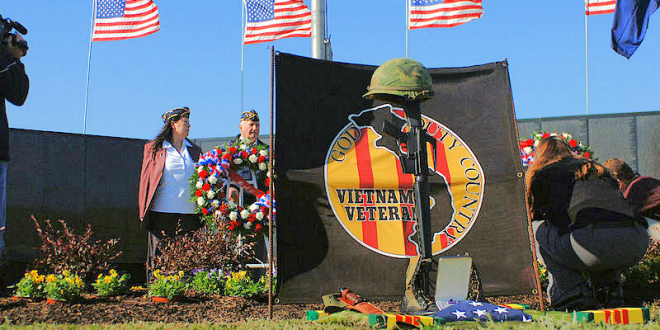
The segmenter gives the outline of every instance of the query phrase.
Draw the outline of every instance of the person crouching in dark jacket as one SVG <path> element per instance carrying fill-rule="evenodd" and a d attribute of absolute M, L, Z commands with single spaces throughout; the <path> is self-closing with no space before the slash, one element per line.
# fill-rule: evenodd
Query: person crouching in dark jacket
<path fill-rule="evenodd" d="M 623 303 L 621 287 L 621 272 L 641 260 L 648 246 L 648 238 L 645 221 L 637 216 L 618 189 L 618 183 L 609 171 L 595 161 L 575 154 L 562 137 L 552 136 L 542 140 L 535 152 L 534 162 L 528 169 L 526 175 L 528 210 L 532 221 L 538 256 L 549 272 L 548 294 L 552 308 L 556 310 L 581 310 L 610 307 L 620 307 Z"/>

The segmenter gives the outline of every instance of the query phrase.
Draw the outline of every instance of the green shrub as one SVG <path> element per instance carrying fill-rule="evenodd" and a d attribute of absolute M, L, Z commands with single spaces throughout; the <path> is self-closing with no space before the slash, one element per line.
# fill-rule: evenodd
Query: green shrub
<path fill-rule="evenodd" d="M 188 285 L 185 280 L 183 271 L 178 271 L 180 272 L 168 275 L 163 275 L 159 269 L 154 272 L 155 281 L 149 285 L 149 296 L 156 297 L 165 297 L 171 300 L 176 297 L 180 297 L 184 295 L 185 291 L 188 287 Z"/>
<path fill-rule="evenodd" d="M 224 286 L 226 279 L 223 274 L 222 270 L 213 269 L 209 271 L 203 270 L 197 270 L 193 272 L 194 276 L 191 282 L 191 286 L 194 291 L 200 293 L 222 295 L 224 291 Z"/>
<path fill-rule="evenodd" d="M 248 298 L 255 298 L 264 297 L 268 292 L 268 283 L 267 278 L 262 276 L 259 281 L 254 281 L 248 276 L 246 271 L 238 271 L 240 272 L 235 272 L 228 276 L 225 285 L 225 294 L 229 296 Z"/>
<path fill-rule="evenodd" d="M 24 277 L 15 285 L 9 287 L 11 288 L 15 288 L 15 295 L 20 297 L 37 298 L 44 298 L 46 294 L 45 291 L 45 275 L 40 275 L 37 270 L 32 270 L 29 272 L 25 273 Z"/>
<path fill-rule="evenodd" d="M 116 270 L 112 269 L 107 275 L 99 274 L 95 283 L 91 284 L 95 287 L 97 295 L 102 296 L 114 296 L 125 293 L 127 290 L 127 285 L 130 278 L 130 274 L 124 274 L 120 277 Z"/>
<path fill-rule="evenodd" d="M 636 265 L 623 272 L 624 281 L 627 285 L 636 286 L 644 286 L 650 284 L 655 284 L 660 283 L 660 242 L 654 242 L 650 244 L 645 255 L 640 262 Z"/>
<path fill-rule="evenodd" d="M 85 287 L 85 283 L 83 281 L 77 274 L 73 274 L 67 270 L 65 270 L 60 274 L 49 274 L 46 278 L 46 282 L 45 289 L 47 297 L 56 300 L 69 302 L 78 300 Z"/>

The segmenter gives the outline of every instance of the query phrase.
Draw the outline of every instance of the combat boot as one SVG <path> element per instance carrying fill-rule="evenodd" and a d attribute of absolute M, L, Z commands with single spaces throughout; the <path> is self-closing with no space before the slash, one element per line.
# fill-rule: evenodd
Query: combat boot
<path fill-rule="evenodd" d="M 428 296 L 424 287 L 424 280 L 429 280 L 424 278 L 424 276 L 428 276 L 428 272 L 423 271 L 423 268 L 431 265 L 425 265 L 426 262 L 430 263 L 430 260 L 420 260 L 420 256 L 411 258 L 407 269 L 405 281 L 406 285 L 401 307 L 402 313 L 412 315 L 430 315 L 438 311 L 438 309 L 433 298 Z"/>

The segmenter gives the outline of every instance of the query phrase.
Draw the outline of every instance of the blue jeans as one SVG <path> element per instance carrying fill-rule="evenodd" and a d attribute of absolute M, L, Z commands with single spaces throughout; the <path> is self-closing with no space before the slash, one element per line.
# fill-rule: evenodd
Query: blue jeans
<path fill-rule="evenodd" d="M 4 161 L 0 161 L 0 257 L 1 259 L 5 244 L 4 240 L 4 236 L 6 221 L 6 198 L 7 176 L 8 162 Z"/>
<path fill-rule="evenodd" d="M 593 285 L 615 284 L 620 291 L 621 275 L 622 271 L 636 264 L 645 254 L 648 243 L 648 235 L 642 225 L 631 220 L 630 224 L 614 221 L 601 221 L 563 233 L 547 221 L 541 220 L 536 220 L 532 222 L 537 251 L 548 271 L 549 277 L 548 294 L 553 308 L 557 305 L 563 307 L 561 302 L 574 300 L 585 294 L 592 295 Z M 582 271 L 589 272 L 591 284 L 587 283 L 583 277 Z"/>

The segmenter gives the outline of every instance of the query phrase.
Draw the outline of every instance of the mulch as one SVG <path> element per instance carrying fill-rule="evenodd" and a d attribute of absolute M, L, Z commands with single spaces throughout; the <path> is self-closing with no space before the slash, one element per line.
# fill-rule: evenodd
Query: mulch
<path fill-rule="evenodd" d="M 110 298 L 99 298 L 89 295 L 83 295 L 82 299 L 75 303 L 63 303 L 49 304 L 45 301 L 34 301 L 27 299 L 16 300 L 10 297 L 0 297 L 0 323 L 18 324 L 47 323 L 70 324 L 85 324 L 142 322 L 238 322 L 256 318 L 268 318 L 268 306 L 266 302 L 235 297 L 218 296 L 212 297 L 190 297 L 181 302 L 161 303 L 154 303 L 144 295 L 122 296 Z M 274 304 L 272 310 L 273 320 L 294 319 L 305 319 L 305 310 L 318 310 L 324 307 L 319 298 L 319 304 Z M 520 303 L 534 305 L 535 297 L 528 296 L 485 298 L 490 303 Z M 400 305 L 399 301 L 373 302 L 380 308 L 389 312 L 398 312 Z"/>
<path fill-rule="evenodd" d="M 82 299 L 75 303 L 58 303 L 51 305 L 45 301 L 15 300 L 10 297 L 0 297 L 0 324 L 22 324 L 45 323 L 70 324 L 98 324 L 136 322 L 163 322 L 167 323 L 180 322 L 239 322 L 251 319 L 267 319 L 269 314 L 267 302 L 234 297 L 218 296 L 210 297 L 200 296 L 187 298 L 182 302 L 160 303 L 152 302 L 144 293 L 110 298 L 100 298 L 89 295 L 83 295 Z M 296 319 L 305 319 L 305 310 L 318 310 L 324 308 L 319 297 L 319 304 L 274 304 L 272 310 L 273 320 Z M 532 294 L 515 296 L 485 297 L 486 302 L 496 304 L 509 304 L 513 303 L 529 305 L 531 309 L 539 309 L 538 298 Z M 388 312 L 399 312 L 400 301 L 381 301 L 373 304 Z"/>

